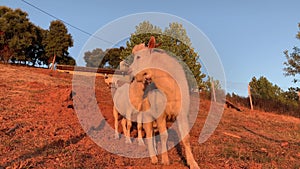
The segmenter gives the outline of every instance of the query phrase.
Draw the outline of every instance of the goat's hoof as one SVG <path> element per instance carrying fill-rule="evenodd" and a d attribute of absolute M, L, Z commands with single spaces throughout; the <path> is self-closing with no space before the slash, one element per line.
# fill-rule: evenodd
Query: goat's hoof
<path fill-rule="evenodd" d="M 195 161 L 193 162 L 189 165 L 190 169 L 200 169 L 197 163 Z"/>
<path fill-rule="evenodd" d="M 118 133 L 115 133 L 114 139 L 115 137 L 115 139 L 119 139 L 120 138 Z"/>
<path fill-rule="evenodd" d="M 130 138 L 126 138 L 125 143 L 130 144 L 132 143 Z"/>
<path fill-rule="evenodd" d="M 151 163 L 153 164 L 157 164 L 158 162 L 158 158 L 156 156 L 152 156 L 154 157 L 151 157 Z"/>
<path fill-rule="evenodd" d="M 162 164 L 165 165 L 170 165 L 169 159 L 167 157 L 166 159 L 162 158 Z"/>
<path fill-rule="evenodd" d="M 142 138 L 138 138 L 138 145 L 141 146 L 145 146 L 145 144 Z"/>

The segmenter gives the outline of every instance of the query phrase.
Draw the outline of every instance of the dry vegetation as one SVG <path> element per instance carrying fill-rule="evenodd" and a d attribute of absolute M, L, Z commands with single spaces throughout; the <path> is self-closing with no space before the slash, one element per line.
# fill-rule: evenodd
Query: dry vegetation
<path fill-rule="evenodd" d="M 95 144 L 84 132 L 78 120 L 72 104 L 72 100 L 70 96 L 72 75 L 65 73 L 51 72 L 50 70 L 6 65 L 0 65 L 0 168 L 162 168 L 162 165 L 151 165 L 149 158 L 138 159 L 122 157 L 108 152 Z M 251 112 L 247 108 L 242 112 L 238 112 L 232 109 L 225 109 L 222 119 L 217 129 L 206 143 L 199 144 L 198 139 L 209 108 L 210 102 L 206 100 L 201 100 L 199 113 L 195 124 L 191 131 L 191 140 L 195 158 L 201 168 L 300 168 L 300 119 L 292 117 L 256 111 Z M 105 118 L 111 126 L 113 126 L 112 105 L 113 105 L 110 93 L 102 77 L 97 77 L 96 90 L 98 104 Z M 169 151 L 171 165 L 163 168 L 186 168 L 181 144 Z"/>

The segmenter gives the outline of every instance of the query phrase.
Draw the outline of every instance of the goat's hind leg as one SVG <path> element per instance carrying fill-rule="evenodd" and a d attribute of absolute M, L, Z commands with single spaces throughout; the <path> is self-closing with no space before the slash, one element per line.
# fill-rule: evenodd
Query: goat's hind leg
<path fill-rule="evenodd" d="M 181 137 L 181 139 L 185 149 L 186 159 L 187 157 L 187 163 L 190 167 L 190 169 L 199 169 L 199 167 L 194 158 L 192 152 L 190 144 L 189 126 L 188 116 L 180 114 L 177 119 L 178 126 Z"/>
<path fill-rule="evenodd" d="M 124 133 L 126 138 L 125 143 L 127 143 L 131 144 L 132 142 L 131 143 L 130 133 L 132 125 L 131 116 L 132 112 L 129 108 L 126 112 L 126 120 L 125 118 L 126 122 L 126 131 L 127 129 L 126 133 L 124 130 Z"/>
<path fill-rule="evenodd" d="M 146 119 L 147 123 L 144 123 L 144 126 L 143 124 L 146 134 L 147 143 L 148 147 L 149 155 L 151 159 L 151 163 L 153 164 L 157 164 L 158 163 L 158 159 L 156 155 L 157 155 L 156 148 L 155 146 L 154 148 L 155 143 L 155 139 L 152 138 L 154 138 L 153 133 L 153 121 L 152 123 L 150 118 L 149 116 L 147 120 L 147 116 Z"/>
<path fill-rule="evenodd" d="M 113 111 L 114 121 L 115 134 L 114 138 L 115 136 L 115 139 L 119 139 L 119 135 L 118 128 L 119 125 L 118 120 L 118 116 L 119 114 L 115 107 L 113 107 Z"/>
<path fill-rule="evenodd" d="M 126 137 L 125 143 L 127 143 L 131 144 L 132 143 L 130 135 L 130 131 L 131 131 L 132 124 L 131 120 L 128 120 L 127 118 L 127 134 L 125 135 Z"/>

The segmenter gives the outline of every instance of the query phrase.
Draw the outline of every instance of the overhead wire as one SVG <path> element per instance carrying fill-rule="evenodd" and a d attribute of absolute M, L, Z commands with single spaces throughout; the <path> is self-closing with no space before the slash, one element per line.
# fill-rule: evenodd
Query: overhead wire
<path fill-rule="evenodd" d="M 104 42 L 112 45 L 116 45 L 116 44 L 112 42 L 95 35 L 88 32 L 78 27 L 71 24 L 72 23 L 66 22 L 67 21 L 61 19 L 50 13 L 42 9 L 41 8 L 34 5 L 24 0 L 20 0 L 23 2 L 39 11 L 55 19 L 60 21 L 69 26 L 79 31 L 96 39 L 100 40 Z"/>
<path fill-rule="evenodd" d="M 102 41 L 106 43 L 120 47 L 121 47 L 120 45 L 116 45 L 116 44 L 112 42 L 95 35 L 90 33 L 89 32 L 82 29 L 64 20 L 63 20 L 56 16 L 44 10 L 37 6 L 33 5 L 33 4 L 28 2 L 25 0 L 20 0 L 23 2 L 28 5 L 45 14 L 55 19 L 60 21 L 69 26 L 85 34 L 94 38 Z M 244 90 L 244 85 L 246 89 L 247 87 L 248 83 L 239 82 L 235 82 L 227 81 L 226 86 L 229 89 L 234 88 L 236 90 Z"/>

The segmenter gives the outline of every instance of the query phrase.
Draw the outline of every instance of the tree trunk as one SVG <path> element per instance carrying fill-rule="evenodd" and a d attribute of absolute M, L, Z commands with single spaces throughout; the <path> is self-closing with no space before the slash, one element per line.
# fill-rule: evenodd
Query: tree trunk
<path fill-rule="evenodd" d="M 54 70 L 54 66 L 56 58 L 56 54 L 55 53 L 52 61 L 51 69 Z"/>

